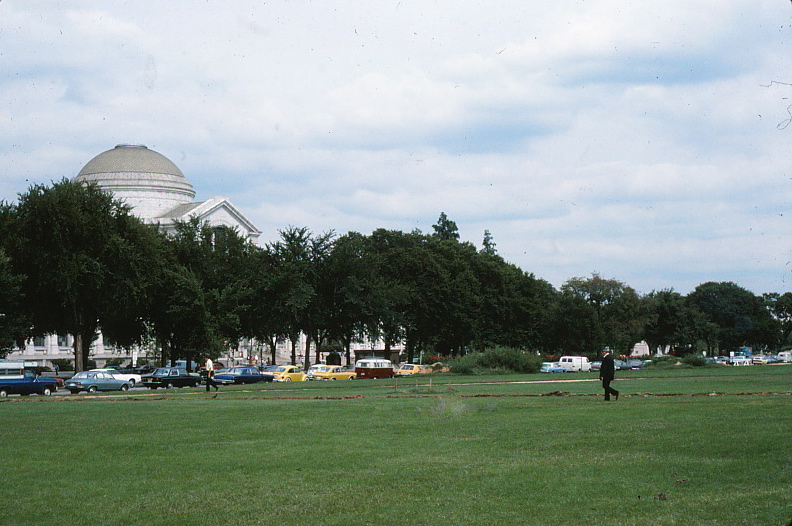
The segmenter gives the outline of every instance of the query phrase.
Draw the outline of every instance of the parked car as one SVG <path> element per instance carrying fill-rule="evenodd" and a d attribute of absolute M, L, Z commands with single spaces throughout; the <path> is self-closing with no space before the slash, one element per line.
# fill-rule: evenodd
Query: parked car
<path fill-rule="evenodd" d="M 591 371 L 598 371 L 602 368 L 601 367 L 602 362 L 600 361 L 593 361 L 595 362 L 591 362 L 590 367 L 591 367 Z"/>
<path fill-rule="evenodd" d="M 728 357 L 724 356 L 718 356 L 714 358 L 715 362 L 715 363 L 727 365 L 729 362 Z"/>
<path fill-rule="evenodd" d="M 185 368 L 175 367 L 160 367 L 153 372 L 142 376 L 142 382 L 144 386 L 154 389 L 161 387 L 167 388 L 182 387 L 195 387 L 199 385 L 201 381 L 200 375 L 193 373 L 189 373 Z"/>
<path fill-rule="evenodd" d="M 567 370 L 559 365 L 558 362 L 543 362 L 540 368 L 540 372 L 545 373 L 565 373 Z"/>
<path fill-rule="evenodd" d="M 127 391 L 131 386 L 129 382 L 121 379 L 108 372 L 91 370 L 78 373 L 65 382 L 65 388 L 69 390 L 72 394 L 76 394 L 82 391 L 86 391 L 90 393 L 94 393 L 98 391 Z"/>
<path fill-rule="evenodd" d="M 141 376 L 152 372 L 157 369 L 156 368 L 156 367 L 152 365 L 147 364 L 136 368 L 133 371 L 141 375 Z"/>
<path fill-rule="evenodd" d="M 283 365 L 275 367 L 270 373 L 274 376 L 274 381 L 282 382 L 301 381 L 306 381 L 308 378 L 307 374 L 299 367 L 294 365 Z"/>
<path fill-rule="evenodd" d="M 356 378 L 356 374 L 353 368 L 347 366 L 335 365 L 324 365 L 309 374 L 309 380 L 352 380 Z"/>
<path fill-rule="evenodd" d="M 423 365 L 404 363 L 406 364 L 400 364 L 395 373 L 396 376 L 408 376 L 416 374 L 423 373 L 425 368 Z"/>
<path fill-rule="evenodd" d="M 121 370 L 113 368 L 105 368 L 101 369 L 93 369 L 90 371 L 103 372 L 108 373 L 114 376 L 119 379 L 128 382 L 132 388 L 133 387 L 141 382 L 142 378 L 140 374 L 127 372 L 122 372 Z"/>
<path fill-rule="evenodd" d="M 626 361 L 618 359 L 614 359 L 614 366 L 616 370 L 629 370 L 630 368 L 629 363 Z"/>
<path fill-rule="evenodd" d="M 50 395 L 57 390 L 58 386 L 57 380 L 52 378 L 46 378 L 39 376 L 32 370 L 25 369 L 25 362 L 20 362 L 0 361 L 0 398 L 5 398 L 10 394 L 17 394 L 24 395 L 34 394 Z"/>
<path fill-rule="evenodd" d="M 766 365 L 770 362 L 763 356 L 754 356 L 751 361 L 753 365 Z"/>
<path fill-rule="evenodd" d="M 218 362 L 213 362 L 213 368 L 216 375 L 226 368 L 222 363 Z M 196 369 L 200 377 L 205 380 L 207 374 L 206 367 L 202 365 Z"/>
<path fill-rule="evenodd" d="M 258 383 L 263 381 L 268 382 L 272 382 L 274 378 L 273 375 L 261 373 L 256 367 L 248 366 L 238 366 L 229 368 L 215 374 L 215 381 L 220 384 L 224 385 L 239 384 L 249 384 Z"/>

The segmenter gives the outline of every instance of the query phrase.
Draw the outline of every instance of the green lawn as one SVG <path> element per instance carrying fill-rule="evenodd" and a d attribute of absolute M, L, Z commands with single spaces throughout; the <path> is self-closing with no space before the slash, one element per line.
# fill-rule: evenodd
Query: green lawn
<path fill-rule="evenodd" d="M 792 366 L 630 371 L 619 375 L 614 385 L 624 393 L 618 402 L 604 403 L 594 374 L 479 376 L 430 375 L 411 379 L 265 385 L 222 389 L 216 398 L 198 389 L 134 391 L 124 395 L 71 395 L 48 397 L 12 397 L 0 402 L 0 451 L 4 466 L 0 497 L 5 504 L 0 520 L 3 526 L 55 524 L 86 525 L 406 525 L 787 525 L 792 519 Z"/>

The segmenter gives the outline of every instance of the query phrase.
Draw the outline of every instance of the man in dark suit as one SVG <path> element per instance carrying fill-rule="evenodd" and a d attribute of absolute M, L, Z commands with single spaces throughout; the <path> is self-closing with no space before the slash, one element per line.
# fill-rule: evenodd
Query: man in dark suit
<path fill-rule="evenodd" d="M 614 380 L 615 374 L 615 366 L 614 361 L 608 350 L 604 350 L 603 353 L 603 357 L 600 369 L 599 377 L 605 392 L 605 401 L 610 401 L 610 396 L 614 395 L 614 401 L 618 400 L 619 392 L 610 386 L 610 382 Z"/>

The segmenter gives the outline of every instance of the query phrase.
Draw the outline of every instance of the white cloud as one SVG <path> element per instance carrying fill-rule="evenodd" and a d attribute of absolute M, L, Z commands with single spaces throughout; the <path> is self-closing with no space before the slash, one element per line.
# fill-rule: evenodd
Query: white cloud
<path fill-rule="evenodd" d="M 731 0 L 714 4 L 703 0 L 676 0 L 652 4 L 605 0 L 561 0 L 557 2 L 396 2 L 388 4 L 236 1 L 233 9 L 221 2 L 82 2 L 0 2 L 0 46 L 3 62 L 0 140 L 0 199 L 11 200 L 30 185 L 74 175 L 91 157 L 119 143 L 144 143 L 172 159 L 192 181 L 200 198 L 225 194 L 272 238 L 290 223 L 320 231 L 370 231 L 379 227 L 429 231 L 442 210 L 459 225 L 463 238 L 478 244 L 488 228 L 505 258 L 558 286 L 567 278 L 599 272 L 642 289 L 673 287 L 684 292 L 707 280 L 735 280 L 757 292 L 788 290 L 790 176 L 788 115 L 791 17 L 788 5 Z"/>

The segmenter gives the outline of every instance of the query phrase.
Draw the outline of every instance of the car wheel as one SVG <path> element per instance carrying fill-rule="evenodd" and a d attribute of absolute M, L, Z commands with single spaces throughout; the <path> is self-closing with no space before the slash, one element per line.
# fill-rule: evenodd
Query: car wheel
<path fill-rule="evenodd" d="M 96 393 L 98 389 L 97 388 L 96 386 L 92 386 L 88 388 L 88 392 L 91 393 Z"/>
<path fill-rule="evenodd" d="M 123 384 L 120 390 L 123 391 L 128 391 L 129 389 L 129 385 L 127 384 Z"/>
<path fill-rule="evenodd" d="M 165 387 L 167 388 L 165 389 L 172 389 L 174 388 L 174 384 L 172 382 L 168 382 Z"/>
<path fill-rule="evenodd" d="M 288 377 L 283 380 L 286 382 L 291 382 L 291 378 Z"/>
<path fill-rule="evenodd" d="M 137 382 L 133 379 L 129 379 L 131 380 L 129 382 L 131 387 L 134 387 L 136 383 Z"/>
<path fill-rule="evenodd" d="M 334 381 L 337 379 L 333 377 L 332 377 L 328 380 Z"/>
<path fill-rule="evenodd" d="M 50 396 L 52 393 L 52 388 L 50 387 L 44 387 L 44 388 L 41 393 L 42 395 L 46 396 Z"/>
<path fill-rule="evenodd" d="M 5 398 L 7 397 L 9 393 L 7 389 L 3 388 L 1 389 L 0 390 L 0 398 Z"/>

